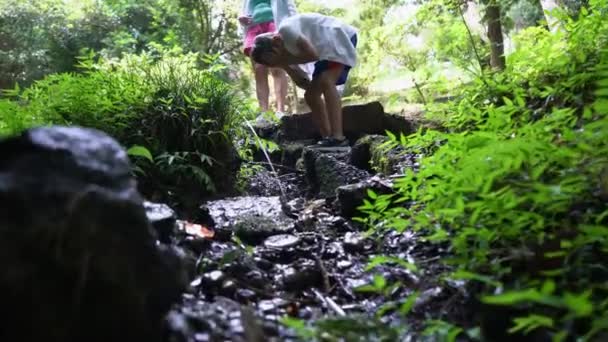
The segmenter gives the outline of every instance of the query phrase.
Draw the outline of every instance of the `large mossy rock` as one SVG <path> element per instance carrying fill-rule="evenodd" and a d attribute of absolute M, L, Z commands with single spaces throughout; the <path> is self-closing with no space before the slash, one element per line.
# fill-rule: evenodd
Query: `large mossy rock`
<path fill-rule="evenodd" d="M 114 140 L 102 132 L 80 128 L 50 127 L 33 129 L 17 137 L 0 140 L 0 282 L 0 315 L 3 319 L 0 329 L 0 341 L 160 341 L 163 318 L 186 285 L 186 275 L 176 254 L 163 244 L 157 246 L 156 237 L 149 223 L 124 149 Z"/>
<path fill-rule="evenodd" d="M 412 157 L 412 153 L 407 153 L 402 146 L 388 146 L 387 144 L 390 140 L 388 137 L 379 135 L 367 135 L 358 140 L 353 146 L 350 158 L 350 163 L 358 168 L 383 174 L 390 175 L 403 172 L 402 170 L 408 163 Z"/>
<path fill-rule="evenodd" d="M 371 191 L 379 195 L 388 194 L 392 193 L 393 182 L 387 179 L 383 179 L 377 176 L 365 180 L 358 183 L 345 185 L 340 187 L 336 190 L 339 207 L 341 215 L 350 218 L 359 215 L 358 207 L 362 205 L 364 200 L 368 198 L 368 191 Z"/>
<path fill-rule="evenodd" d="M 335 150 L 325 150 L 321 148 L 308 147 L 303 150 L 303 158 L 306 177 L 313 194 L 321 198 L 332 198 L 336 196 L 336 190 L 340 187 L 344 185 L 357 183 L 372 176 L 366 171 L 358 168 L 346 162 L 349 154 L 349 148 L 344 148 L 346 151 L 341 151 L 342 148 L 335 148 Z"/>
<path fill-rule="evenodd" d="M 398 134 L 402 133 L 406 135 L 414 132 L 416 128 L 414 124 L 408 119 L 401 115 L 385 113 L 382 105 L 378 102 L 371 102 L 370 104 L 343 106 L 343 123 L 345 135 L 351 139 L 355 139 L 366 134 L 382 134 L 387 130 Z M 280 136 L 282 140 L 299 140 L 314 139 L 319 137 L 318 129 L 313 122 L 311 113 L 287 115 L 281 118 Z"/>

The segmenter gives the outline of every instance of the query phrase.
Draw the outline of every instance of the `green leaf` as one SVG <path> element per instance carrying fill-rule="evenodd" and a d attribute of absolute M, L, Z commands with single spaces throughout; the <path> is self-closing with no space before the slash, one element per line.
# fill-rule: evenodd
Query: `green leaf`
<path fill-rule="evenodd" d="M 393 263 L 398 265 L 413 272 L 419 271 L 416 265 L 406 261 L 399 258 L 387 256 L 377 256 L 372 258 L 365 268 L 366 272 L 374 268 L 379 265 L 386 264 L 391 264 Z"/>
<path fill-rule="evenodd" d="M 481 301 L 487 304 L 512 306 L 522 303 L 529 303 L 529 302 L 542 304 L 554 307 L 564 307 L 563 303 L 558 298 L 547 295 L 545 295 L 534 289 L 526 289 L 528 290 L 512 291 L 506 292 L 502 294 L 496 295 L 483 296 Z"/>
<path fill-rule="evenodd" d="M 570 293 L 566 293 L 563 298 L 565 304 L 573 313 L 577 317 L 586 317 L 590 315 L 593 311 L 593 305 L 590 300 L 591 295 L 591 291 L 587 291 L 579 295 L 572 294 Z"/>
<path fill-rule="evenodd" d="M 367 192 L 368 197 L 372 199 L 376 199 L 378 196 L 372 189 L 368 189 Z"/>
<path fill-rule="evenodd" d="M 404 303 L 400 306 L 399 311 L 401 315 L 405 316 L 410 312 L 419 296 L 419 292 L 414 292 L 406 299 Z"/>
<path fill-rule="evenodd" d="M 554 281 L 552 280 L 548 280 L 544 282 L 542 287 L 541 289 L 541 293 L 544 295 L 549 295 L 553 294 L 556 288 L 556 285 Z"/>
<path fill-rule="evenodd" d="M 373 279 L 373 281 L 374 287 L 380 290 L 384 289 L 386 286 L 386 280 L 383 276 L 379 275 L 375 275 Z"/>
<path fill-rule="evenodd" d="M 222 257 L 219 262 L 220 266 L 232 263 L 233 262 L 238 259 L 241 254 L 242 254 L 241 250 L 236 249 L 231 251 L 224 253 Z"/>
<path fill-rule="evenodd" d="M 515 326 L 508 330 L 509 333 L 523 332 L 525 335 L 541 327 L 553 328 L 554 323 L 552 318 L 540 315 L 533 314 L 526 317 L 515 318 L 514 320 Z"/>
<path fill-rule="evenodd" d="M 153 157 L 149 150 L 146 148 L 142 146 L 136 145 L 134 145 L 127 150 L 127 154 L 131 156 L 143 157 L 151 162 L 153 162 Z"/>
<path fill-rule="evenodd" d="M 464 270 L 458 270 L 449 275 L 449 278 L 453 279 L 464 280 L 475 280 L 496 287 L 502 287 L 502 283 L 498 281 L 489 276 L 478 274 Z"/>

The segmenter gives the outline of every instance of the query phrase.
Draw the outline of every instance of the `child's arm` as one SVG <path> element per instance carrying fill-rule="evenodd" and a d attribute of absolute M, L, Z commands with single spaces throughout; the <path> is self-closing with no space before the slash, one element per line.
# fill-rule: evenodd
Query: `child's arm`
<path fill-rule="evenodd" d="M 310 85 L 310 81 L 306 72 L 301 69 L 296 65 L 292 66 L 288 65 L 284 65 L 283 68 L 294 82 L 297 86 L 303 89 L 307 89 Z"/>

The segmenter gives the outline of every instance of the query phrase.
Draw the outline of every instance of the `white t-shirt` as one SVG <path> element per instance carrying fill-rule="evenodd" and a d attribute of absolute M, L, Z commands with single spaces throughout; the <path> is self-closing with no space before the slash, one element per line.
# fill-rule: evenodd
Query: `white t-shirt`
<path fill-rule="evenodd" d="M 319 55 L 319 60 L 326 60 L 336 62 L 353 67 L 356 65 L 356 50 L 350 39 L 358 32 L 355 28 L 342 22 L 335 18 L 318 14 L 312 13 L 306 14 L 295 15 L 285 19 L 280 25 L 278 31 L 284 41 L 285 47 L 291 54 L 298 55 L 300 52 L 296 44 L 299 37 L 305 37 L 314 47 Z"/>

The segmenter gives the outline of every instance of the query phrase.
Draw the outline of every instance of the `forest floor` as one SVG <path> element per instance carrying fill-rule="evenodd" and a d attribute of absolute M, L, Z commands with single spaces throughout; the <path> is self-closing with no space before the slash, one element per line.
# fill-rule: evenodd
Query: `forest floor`
<path fill-rule="evenodd" d="M 287 341 L 324 336 L 324 340 L 367 341 L 420 341 L 425 321 L 449 317 L 449 321 L 470 325 L 470 312 L 466 310 L 468 298 L 463 283 L 444 281 L 438 276 L 446 270 L 440 261 L 446 254 L 445 247 L 424 242 L 413 230 L 400 233 L 393 231 L 372 237 L 366 234 L 366 227 L 353 218 L 357 216 L 356 207 L 366 195 L 368 189 L 383 192 L 390 191 L 392 182 L 398 175 L 377 173 L 367 167 L 361 167 L 360 155 L 362 143 L 353 141 L 353 147 L 337 148 L 318 148 L 310 141 L 283 141 L 279 143 L 281 154 L 273 153 L 276 175 L 269 169 L 264 169 L 251 179 L 243 196 L 227 198 L 205 203 L 198 214 L 186 220 L 177 220 L 178 229 L 168 234 L 166 242 L 179 246 L 185 250 L 192 268 L 190 289 L 168 316 L 167 341 Z M 417 167 L 417 155 L 400 154 L 396 163 L 398 169 Z M 165 217 L 175 217 L 168 207 L 149 207 L 159 213 L 166 209 Z M 315 321 L 316 330 L 308 330 Z M 410 311 L 405 320 L 404 311 Z"/>

